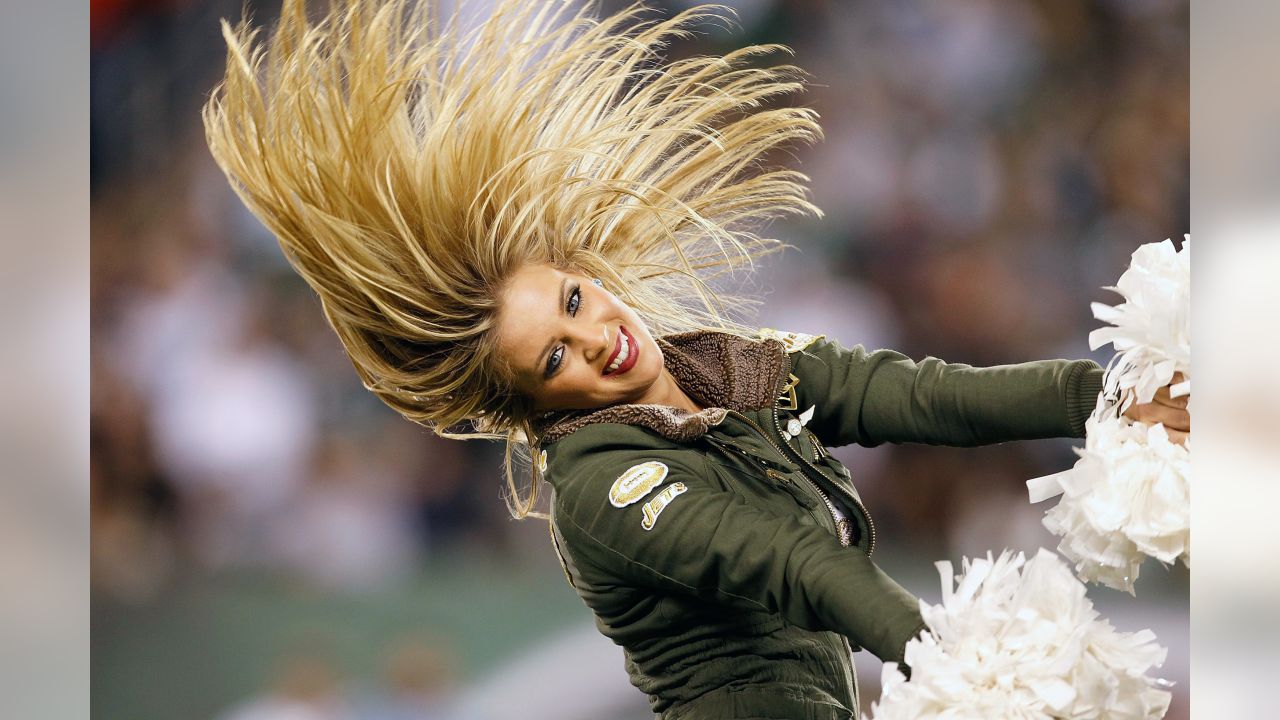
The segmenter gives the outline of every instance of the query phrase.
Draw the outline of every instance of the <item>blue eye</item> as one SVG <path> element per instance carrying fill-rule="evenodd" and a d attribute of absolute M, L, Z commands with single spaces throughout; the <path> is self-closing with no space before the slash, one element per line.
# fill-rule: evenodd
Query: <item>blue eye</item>
<path fill-rule="evenodd" d="M 565 349 L 563 345 L 555 349 L 548 358 L 545 376 L 550 377 L 558 368 L 562 361 Z"/>
<path fill-rule="evenodd" d="M 550 378 L 558 369 L 564 360 L 565 347 L 562 345 L 554 350 L 548 358 L 544 374 L 544 378 Z M 565 307 L 566 312 L 571 316 L 575 316 L 580 309 L 582 301 L 580 291 L 580 285 L 575 285 L 569 294 Z"/>
<path fill-rule="evenodd" d="M 575 286 L 570 295 L 566 308 L 570 315 L 574 317 L 580 308 L 581 303 L 580 286 Z"/>

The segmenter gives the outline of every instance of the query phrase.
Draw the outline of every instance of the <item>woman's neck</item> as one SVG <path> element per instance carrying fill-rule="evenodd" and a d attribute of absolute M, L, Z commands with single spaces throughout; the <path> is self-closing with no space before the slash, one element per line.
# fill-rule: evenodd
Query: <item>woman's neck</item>
<path fill-rule="evenodd" d="M 660 375 L 641 402 L 645 404 L 665 405 L 693 413 L 703 410 L 680 386 L 668 370 L 664 366 Z"/>

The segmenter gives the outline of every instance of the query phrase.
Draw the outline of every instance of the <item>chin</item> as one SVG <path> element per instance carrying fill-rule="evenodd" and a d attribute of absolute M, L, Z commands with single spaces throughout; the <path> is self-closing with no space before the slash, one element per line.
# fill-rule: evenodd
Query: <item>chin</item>
<path fill-rule="evenodd" d="M 635 388 L 631 393 L 631 397 L 640 398 L 647 394 L 657 381 L 660 375 L 662 367 L 661 358 L 657 358 L 655 362 L 647 362 L 639 363 L 632 371 L 635 377 L 631 378 Z"/>

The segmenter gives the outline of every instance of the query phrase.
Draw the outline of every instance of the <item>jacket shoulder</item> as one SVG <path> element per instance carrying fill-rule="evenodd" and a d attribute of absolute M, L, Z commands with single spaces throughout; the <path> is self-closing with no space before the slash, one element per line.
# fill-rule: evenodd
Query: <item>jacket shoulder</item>
<path fill-rule="evenodd" d="M 825 335 L 814 335 L 796 332 L 778 330 L 771 328 L 760 328 L 756 336 L 761 340 L 775 340 L 783 344 L 784 350 L 789 354 L 803 351 L 816 342 L 823 339 Z"/>
<path fill-rule="evenodd" d="M 554 490 L 554 511 L 581 518 L 582 513 L 593 514 L 603 507 L 622 508 L 640 500 L 662 485 L 680 478 L 687 479 L 704 471 L 703 458 L 698 450 L 669 440 L 646 428 L 626 424 L 600 423 L 583 428 L 545 448 L 546 455 L 544 475 Z"/>

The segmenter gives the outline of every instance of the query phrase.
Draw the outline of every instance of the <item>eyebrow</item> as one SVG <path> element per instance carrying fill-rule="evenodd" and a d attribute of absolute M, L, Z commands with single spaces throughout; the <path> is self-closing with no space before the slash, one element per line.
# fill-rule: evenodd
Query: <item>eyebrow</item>
<path fill-rule="evenodd" d="M 545 382 L 546 378 L 545 369 L 545 361 L 544 359 L 551 350 L 556 341 L 555 336 L 548 341 L 535 363 L 535 374 L 540 382 Z M 566 300 L 565 296 L 568 282 L 568 278 L 563 278 L 560 287 L 559 294 L 558 313 L 563 314 L 565 310 Z"/>

